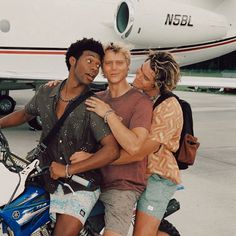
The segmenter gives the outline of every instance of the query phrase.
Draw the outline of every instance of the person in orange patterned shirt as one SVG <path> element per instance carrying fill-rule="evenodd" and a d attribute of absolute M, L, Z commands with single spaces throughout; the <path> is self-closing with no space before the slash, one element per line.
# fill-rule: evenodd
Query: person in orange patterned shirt
<path fill-rule="evenodd" d="M 120 158 L 111 164 L 124 164 L 142 160 L 143 157 L 148 154 L 148 164 L 147 171 L 150 175 L 148 181 L 146 189 L 142 194 L 138 202 L 136 219 L 135 223 L 134 236 L 147 236 L 162 235 L 158 228 L 169 201 L 172 197 L 176 190 L 176 186 L 181 182 L 180 173 L 177 163 L 173 154 L 178 148 L 183 122 L 183 117 L 182 110 L 179 103 L 175 97 L 170 97 L 164 101 L 154 109 L 153 114 L 151 130 L 149 136 L 138 155 L 131 156 L 122 149 Z M 179 80 L 180 72 L 179 66 L 171 54 L 166 52 L 159 52 L 155 53 L 151 53 L 143 65 L 137 71 L 133 86 L 142 90 L 155 102 L 160 95 L 168 91 L 172 91 L 176 86 Z"/>

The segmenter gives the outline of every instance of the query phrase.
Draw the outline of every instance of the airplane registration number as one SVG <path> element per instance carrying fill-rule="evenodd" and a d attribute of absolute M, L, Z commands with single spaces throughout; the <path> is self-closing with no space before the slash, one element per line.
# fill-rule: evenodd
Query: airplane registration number
<path fill-rule="evenodd" d="M 167 14 L 166 20 L 165 21 L 165 25 L 170 25 L 179 26 L 177 25 L 184 26 L 193 27 L 193 25 L 191 21 L 191 15 L 187 15 L 175 14 Z"/>

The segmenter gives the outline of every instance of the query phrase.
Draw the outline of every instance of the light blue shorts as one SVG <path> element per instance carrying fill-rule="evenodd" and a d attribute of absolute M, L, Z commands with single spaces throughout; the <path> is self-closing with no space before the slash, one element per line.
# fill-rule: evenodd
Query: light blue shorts
<path fill-rule="evenodd" d="M 165 213 L 168 204 L 177 189 L 177 185 L 171 181 L 167 179 L 163 178 L 156 174 L 152 174 L 148 179 L 146 190 L 142 193 L 138 202 L 138 210 L 144 212 L 149 215 L 153 216 L 159 220 L 161 220 L 163 217 Z"/>
<path fill-rule="evenodd" d="M 78 191 L 73 194 L 72 193 L 66 194 L 65 195 L 63 191 L 61 186 L 60 184 L 55 192 L 56 193 L 50 194 L 50 213 L 52 214 L 52 218 L 56 218 L 54 213 L 65 214 L 70 215 L 80 220 L 81 223 L 84 224 L 91 211 L 98 199 L 100 194 L 100 189 L 98 189 L 94 191 Z"/>

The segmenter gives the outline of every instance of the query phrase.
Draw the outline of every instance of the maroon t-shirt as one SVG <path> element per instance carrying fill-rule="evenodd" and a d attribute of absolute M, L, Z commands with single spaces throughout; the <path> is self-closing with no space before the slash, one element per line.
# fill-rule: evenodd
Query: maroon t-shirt
<path fill-rule="evenodd" d="M 132 87 L 128 92 L 121 96 L 116 98 L 111 98 L 109 90 L 104 91 L 97 93 L 98 97 L 109 104 L 115 111 L 117 115 L 121 117 L 123 123 L 127 128 L 132 129 L 139 127 L 145 128 L 149 131 L 151 125 L 152 113 L 152 104 L 149 98 L 138 90 Z M 109 165 L 101 169 L 103 177 L 102 189 L 135 190 L 141 192 L 145 189 L 146 183 L 146 178 L 147 158 L 144 158 L 144 160 L 128 164 L 115 166 L 113 165 Z"/>

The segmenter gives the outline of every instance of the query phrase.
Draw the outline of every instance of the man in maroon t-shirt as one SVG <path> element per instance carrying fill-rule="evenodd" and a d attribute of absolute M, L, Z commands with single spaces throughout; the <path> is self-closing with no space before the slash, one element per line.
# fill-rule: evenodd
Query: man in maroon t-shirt
<path fill-rule="evenodd" d="M 93 111 L 102 117 L 108 124 L 120 146 L 131 155 L 137 154 L 140 148 L 146 139 L 148 135 L 151 123 L 152 111 L 152 103 L 148 97 L 138 90 L 130 86 L 126 79 L 128 73 L 130 62 L 130 54 L 128 49 L 118 44 L 110 43 L 105 49 L 105 55 L 103 63 L 103 72 L 108 81 L 109 89 L 98 93 L 97 94 L 100 99 L 93 97 L 87 100 L 88 110 Z M 146 157 L 144 160 L 124 165 L 110 165 L 102 168 L 103 180 L 102 191 L 100 199 L 104 204 L 105 208 L 105 230 L 104 235 L 109 236 L 127 235 L 131 221 L 135 204 L 146 185 Z"/>
<path fill-rule="evenodd" d="M 126 79 L 130 64 L 130 51 L 122 45 L 110 43 L 105 49 L 105 55 L 103 63 L 103 72 L 108 81 L 108 90 L 96 94 L 99 98 L 93 97 L 86 101 L 89 110 L 95 112 L 105 119 L 103 120 L 108 124 L 120 146 L 128 153 L 133 156 L 139 152 L 140 148 L 146 139 L 148 135 L 151 124 L 152 112 L 152 104 L 149 98 L 144 94 L 138 90 L 130 86 Z M 116 163 L 120 165 L 110 165 L 102 168 L 103 179 L 102 192 L 100 199 L 104 204 L 105 208 L 105 227 L 104 236 L 123 236 L 127 235 L 131 221 L 135 204 L 146 186 L 146 167 L 147 161 L 145 157 L 143 160 L 128 164 Z M 72 163 L 77 162 L 89 158 L 90 154 L 82 152 L 76 152 L 71 159 Z M 52 87 L 55 82 L 50 84 Z"/>

